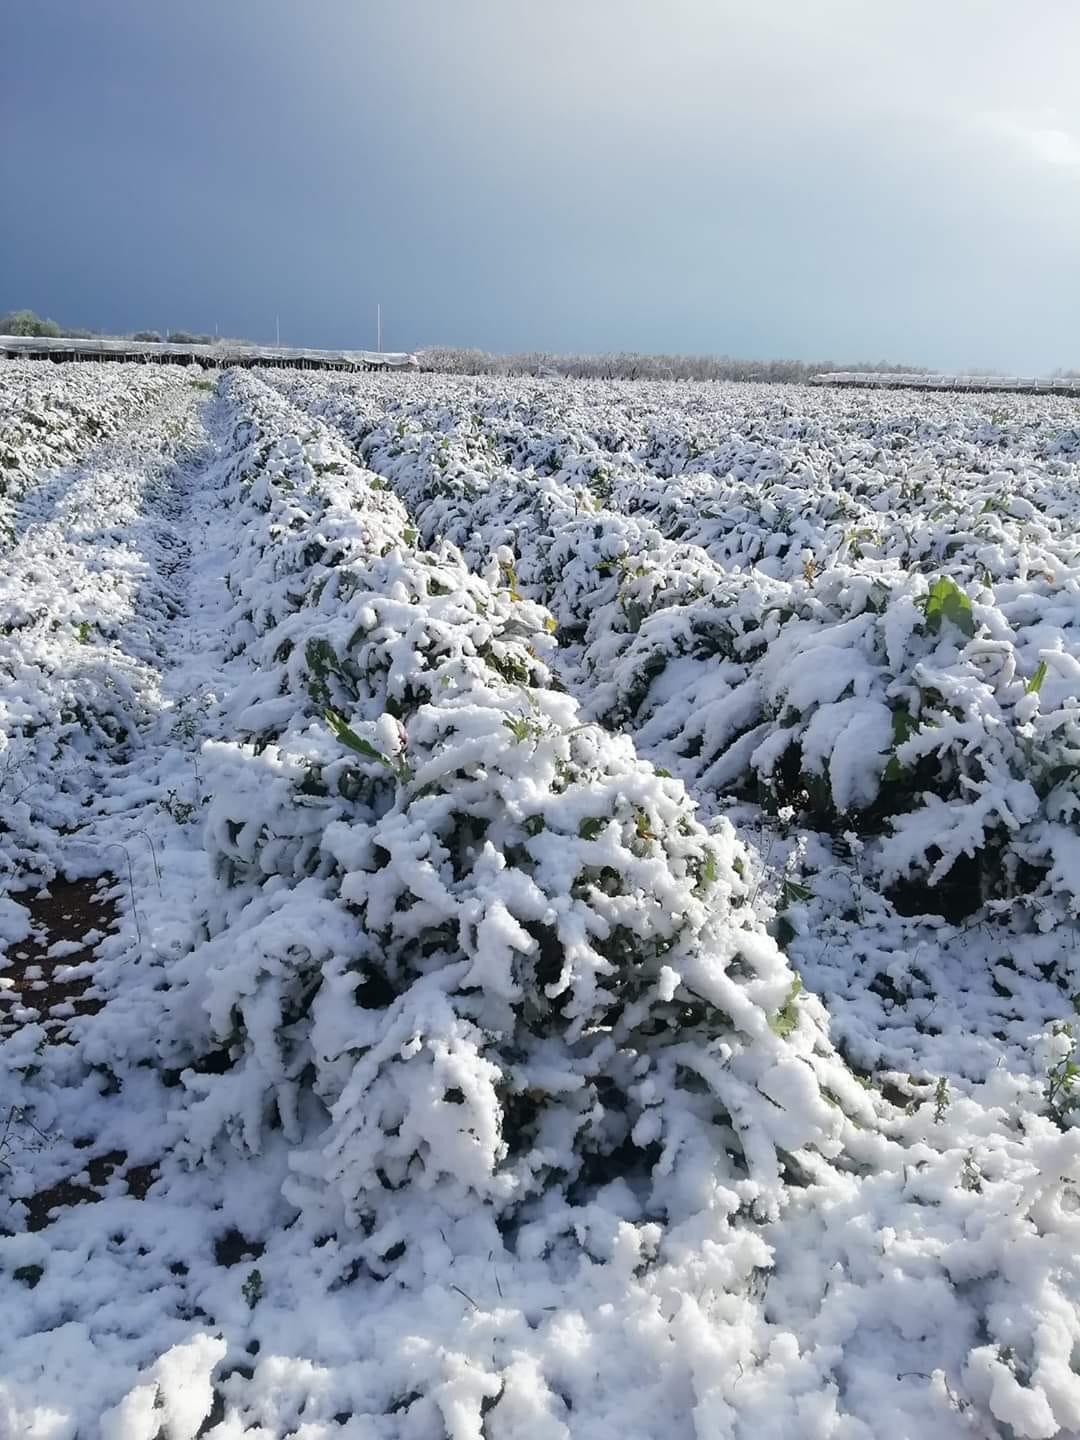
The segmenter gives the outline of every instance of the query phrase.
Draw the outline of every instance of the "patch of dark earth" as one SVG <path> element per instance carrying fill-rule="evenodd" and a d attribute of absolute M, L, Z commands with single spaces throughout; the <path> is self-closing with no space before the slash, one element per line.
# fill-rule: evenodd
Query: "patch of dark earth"
<path fill-rule="evenodd" d="M 58 878 L 37 893 L 22 892 L 11 897 L 28 909 L 32 930 L 27 939 L 11 946 L 0 970 L 0 1040 L 8 1037 L 26 1024 L 41 1023 L 51 1043 L 68 1043 L 67 1024 L 74 1016 L 95 1013 L 103 1003 L 93 990 L 94 949 L 117 925 L 116 903 L 108 896 L 115 877 L 69 881 Z"/>

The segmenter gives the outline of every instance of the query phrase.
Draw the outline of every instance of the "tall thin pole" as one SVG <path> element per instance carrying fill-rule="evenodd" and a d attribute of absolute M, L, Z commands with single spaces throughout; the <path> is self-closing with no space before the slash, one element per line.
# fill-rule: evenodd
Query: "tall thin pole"
<path fill-rule="evenodd" d="M 280 321 L 279 316 L 275 316 L 276 328 L 276 345 L 280 348 Z"/>
<path fill-rule="evenodd" d="M 382 353 L 382 331 L 381 308 L 381 302 L 377 306 L 377 349 L 378 353 Z"/>

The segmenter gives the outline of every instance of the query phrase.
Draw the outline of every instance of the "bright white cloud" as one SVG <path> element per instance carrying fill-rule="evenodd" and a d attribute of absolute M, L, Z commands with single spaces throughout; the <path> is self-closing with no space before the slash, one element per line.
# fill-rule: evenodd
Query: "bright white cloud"
<path fill-rule="evenodd" d="M 983 117 L 983 124 L 992 132 L 1004 138 L 1010 145 L 1042 164 L 1065 169 L 1080 169 L 1080 134 L 1057 123 L 1047 123 L 1047 117 L 1027 115 L 1015 112 L 998 112 Z"/>
<path fill-rule="evenodd" d="M 1080 166 L 1080 140 L 1061 129 L 1037 129 L 1030 132 L 1028 139 L 1034 153 L 1040 158 L 1054 165 L 1070 167 Z"/>

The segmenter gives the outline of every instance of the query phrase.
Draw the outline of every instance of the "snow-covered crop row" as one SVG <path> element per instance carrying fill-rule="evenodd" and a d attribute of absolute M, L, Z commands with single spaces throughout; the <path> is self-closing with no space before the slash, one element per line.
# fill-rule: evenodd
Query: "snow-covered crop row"
<path fill-rule="evenodd" d="M 192 1077 L 191 1146 L 201 1155 L 223 1130 L 244 1150 L 258 1150 L 270 1121 L 305 1148 L 294 1193 L 329 1184 L 352 1221 L 376 1226 L 372 1255 L 416 1194 L 437 1190 L 447 1211 L 463 1215 L 482 1197 L 496 1216 L 606 1180 L 653 1177 L 649 1208 L 672 1219 L 700 1207 L 725 1149 L 733 1196 L 764 1214 L 780 1210 L 782 1157 L 838 1149 L 842 1113 L 822 1099 L 822 1086 L 866 1111 L 866 1101 L 828 1053 L 815 1005 L 803 1006 L 776 946 L 750 922 L 738 849 L 728 826 L 711 837 L 696 823 L 682 787 L 636 759 L 631 745 L 581 721 L 573 702 L 553 689 L 537 652 L 548 638 L 542 611 L 470 573 L 455 550 L 417 551 L 406 511 L 336 445 L 248 376 L 231 379 L 231 403 L 246 413 L 234 466 L 241 483 L 237 558 L 227 577 L 248 624 L 240 633 L 254 672 L 229 700 L 235 739 L 215 747 L 207 841 L 225 889 L 220 936 L 183 963 L 186 988 L 208 1013 L 208 1038 L 229 1057 L 220 1075 Z M 309 1096 L 321 1100 L 327 1120 L 314 1126 Z"/>
<path fill-rule="evenodd" d="M 73 375 L 68 369 L 45 361 L 17 361 L 0 365 L 0 547 L 10 543 L 13 509 L 21 494 L 48 470 L 71 464 L 101 442 L 121 434 L 126 425 L 150 405 L 186 384 L 178 373 L 152 366 L 84 366 Z"/>
<path fill-rule="evenodd" d="M 27 871 L 48 874 L 56 860 L 56 832 L 70 829 L 82 806 L 90 804 L 100 782 L 99 762 L 129 753 L 155 703 L 154 665 L 162 642 L 161 621 L 176 611 L 178 600 L 170 574 L 175 544 L 168 521 L 168 478 L 176 464 L 193 398 L 191 387 L 177 379 L 127 396 L 127 404 L 157 400 L 153 417 L 98 448 L 96 462 L 49 473 L 11 511 L 15 539 L 4 560 L 0 586 L 0 874 Z M 119 429 L 122 391 L 106 386 L 96 409 L 89 400 L 90 384 L 75 382 L 70 403 L 100 417 L 99 435 Z M 88 367 L 95 382 L 108 367 Z M 47 379 L 61 367 L 45 366 Z"/>
<path fill-rule="evenodd" d="M 856 828 L 873 841 L 864 863 L 881 884 L 962 882 L 969 902 L 1034 895 L 1037 905 L 1077 908 L 1080 874 L 1070 856 L 1080 670 L 1080 548 L 1072 518 L 1079 468 L 1073 448 L 1048 440 L 1002 448 L 977 427 L 939 427 L 942 456 L 924 427 L 913 439 L 888 418 L 869 436 L 779 419 L 770 432 L 768 409 L 724 448 L 734 473 L 717 477 L 715 451 L 642 464 L 639 455 L 567 448 L 539 431 L 509 469 L 503 405 L 492 419 L 469 385 L 379 409 L 358 384 L 316 387 L 302 376 L 293 387 L 338 424 L 411 506 L 427 539 L 442 532 L 466 544 L 474 564 L 493 554 L 524 591 L 550 604 L 564 638 L 580 639 L 591 714 L 633 729 L 648 752 L 701 791 L 746 794 L 796 808 L 817 829 Z M 602 411 L 593 426 L 610 445 L 615 423 Z"/>

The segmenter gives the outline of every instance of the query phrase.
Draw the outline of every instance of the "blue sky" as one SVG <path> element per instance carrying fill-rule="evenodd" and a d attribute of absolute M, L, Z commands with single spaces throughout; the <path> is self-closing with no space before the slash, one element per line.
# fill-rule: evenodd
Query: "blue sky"
<path fill-rule="evenodd" d="M 180 327 L 272 339 L 278 314 L 283 340 L 314 345 L 373 344 L 375 303 L 382 301 L 387 348 L 446 342 L 494 349 L 641 350 L 1000 366 L 1031 371 L 1080 362 L 1080 7 L 1067 0 L 906 0 L 894 6 L 867 0 L 258 0 L 5 0 L 0 23 L 4 76 L 0 91 L 0 309 L 25 305 L 66 322 L 109 330 Z"/>

